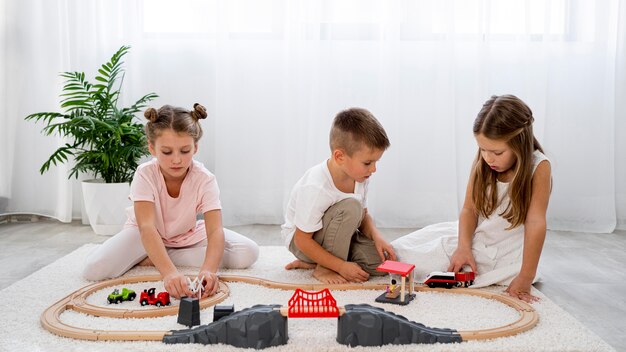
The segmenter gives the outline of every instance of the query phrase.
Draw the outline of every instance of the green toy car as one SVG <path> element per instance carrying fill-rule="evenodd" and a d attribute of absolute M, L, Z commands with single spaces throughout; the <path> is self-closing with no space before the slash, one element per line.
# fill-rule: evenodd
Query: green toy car
<path fill-rule="evenodd" d="M 109 304 L 115 303 L 117 304 L 123 301 L 133 301 L 136 297 L 136 293 L 132 290 L 125 288 L 123 288 L 121 294 L 118 289 L 114 289 L 114 291 L 110 294 L 108 296 L 107 300 Z"/>

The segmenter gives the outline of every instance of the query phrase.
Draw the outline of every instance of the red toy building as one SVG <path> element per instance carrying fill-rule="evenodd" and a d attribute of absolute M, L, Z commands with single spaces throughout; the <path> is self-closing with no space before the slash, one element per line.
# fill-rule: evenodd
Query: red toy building
<path fill-rule="evenodd" d="M 387 272 L 392 274 L 392 280 L 385 293 L 376 298 L 376 302 L 406 305 L 415 298 L 415 294 L 413 292 L 413 270 L 416 265 L 387 260 L 377 267 L 378 272 L 379 271 Z M 400 287 L 397 286 L 397 281 L 393 278 L 393 274 L 400 276 L 401 282 Z M 406 292 L 408 284 L 408 294 Z M 408 278 L 408 283 L 406 282 Z"/>

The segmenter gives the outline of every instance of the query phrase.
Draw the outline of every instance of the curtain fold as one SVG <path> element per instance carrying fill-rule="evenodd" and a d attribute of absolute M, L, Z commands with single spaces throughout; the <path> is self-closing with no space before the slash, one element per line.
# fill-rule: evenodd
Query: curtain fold
<path fill-rule="evenodd" d="M 0 165 L 3 165 L 0 174 L 0 213 L 4 212 L 7 206 L 8 200 L 11 194 L 10 189 L 10 172 L 7 167 L 13 162 L 9 157 L 12 153 L 13 148 L 12 143 L 9 139 L 9 131 L 13 129 L 8 126 L 10 122 L 8 118 L 0 118 L 0 150 L 7 151 L 0 154 Z M 8 45 L 8 24 L 6 15 L 8 7 L 5 1 L 0 1 L 0 116 L 7 116 L 8 111 L 7 106 L 7 69 L 7 61 L 6 56 Z"/>
<path fill-rule="evenodd" d="M 617 229 L 626 230 L 626 128 L 626 25 L 626 2 L 620 1 L 616 13 L 618 14 L 617 31 L 615 38 L 616 46 L 615 60 L 613 64 L 615 69 L 615 133 L 614 135 L 616 148 L 615 157 L 616 193 Z"/>
<path fill-rule="evenodd" d="M 552 162 L 554 186 L 547 217 L 551 229 L 609 233 L 617 227 L 626 228 L 626 134 L 625 9 L 622 1 L 473 0 L 425 1 L 334 1 L 226 0 L 200 1 L 6 0 L 4 7 L 0 85 L 0 147 L 0 213 L 21 212 L 40 213 L 66 221 L 80 216 L 80 190 L 76 180 L 66 180 L 68 166 L 57 167 L 42 176 L 37 170 L 60 141 L 40 134 L 41 126 L 22 120 L 31 112 L 59 110 L 60 71 L 79 70 L 90 75 L 122 45 L 132 45 L 126 64 L 122 103 L 126 104 L 153 90 L 161 96 L 152 105 L 172 104 L 189 108 L 198 101 L 210 110 L 197 158 L 219 177 L 225 224 L 280 223 L 290 189 L 305 170 L 329 156 L 328 132 L 335 113 L 354 105 L 370 109 L 385 127 L 392 142 L 371 182 L 368 207 L 380 227 L 417 227 L 457 218 L 476 148 L 471 125 L 483 102 L 493 94 L 514 94 L 526 101 L 535 114 L 535 132 Z"/>

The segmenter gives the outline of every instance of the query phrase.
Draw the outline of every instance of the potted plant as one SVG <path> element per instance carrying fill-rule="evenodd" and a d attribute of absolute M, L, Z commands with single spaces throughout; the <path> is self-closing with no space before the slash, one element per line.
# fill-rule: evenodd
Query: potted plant
<path fill-rule="evenodd" d="M 69 162 L 73 158 L 74 164 L 68 178 L 84 173 L 93 175 L 95 179 L 83 181 L 82 186 L 85 209 L 95 233 L 110 235 L 120 231 L 125 219 L 124 205 L 130 205 L 128 198 L 130 182 L 141 158 L 149 154 L 146 145 L 146 139 L 143 125 L 135 120 L 135 114 L 145 107 L 148 101 L 158 97 L 155 93 L 146 94 L 129 107 L 125 108 L 118 107 L 124 72 L 122 59 L 129 52 L 130 46 L 122 46 L 98 71 L 95 84 L 90 83 L 85 77 L 85 72 L 65 72 L 59 75 L 65 79 L 61 95 L 61 107 L 65 112 L 42 112 L 29 115 L 25 119 L 44 123 L 43 134 L 48 135 L 57 134 L 68 141 L 52 153 L 48 160 L 44 162 L 39 171 L 43 174 L 54 164 Z"/>

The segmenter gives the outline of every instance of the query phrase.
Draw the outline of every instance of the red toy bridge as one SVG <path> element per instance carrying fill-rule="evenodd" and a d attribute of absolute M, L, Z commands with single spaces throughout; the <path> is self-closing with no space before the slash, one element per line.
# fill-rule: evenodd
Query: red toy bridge
<path fill-rule="evenodd" d="M 339 310 L 336 301 L 330 292 L 328 288 L 315 292 L 304 291 L 298 288 L 289 301 L 288 316 L 292 318 L 307 317 L 317 318 L 334 317 L 339 317 Z"/>

